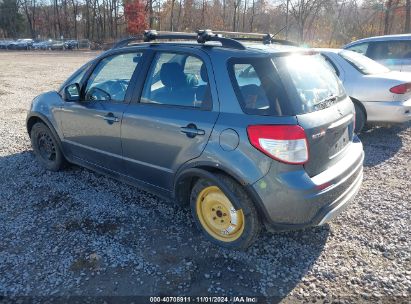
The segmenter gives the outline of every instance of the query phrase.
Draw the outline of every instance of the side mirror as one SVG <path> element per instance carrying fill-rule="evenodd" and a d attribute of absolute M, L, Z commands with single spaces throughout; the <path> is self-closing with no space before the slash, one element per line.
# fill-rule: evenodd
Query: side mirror
<path fill-rule="evenodd" d="M 74 84 L 67 85 L 64 89 L 63 99 L 67 101 L 73 102 L 81 100 L 80 99 L 80 87 L 78 83 L 74 83 Z"/>

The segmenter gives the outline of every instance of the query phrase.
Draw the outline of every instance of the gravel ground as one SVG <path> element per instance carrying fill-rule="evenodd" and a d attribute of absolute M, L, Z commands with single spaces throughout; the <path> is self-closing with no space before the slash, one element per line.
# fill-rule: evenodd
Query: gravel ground
<path fill-rule="evenodd" d="M 340 302 L 411 302 L 411 124 L 399 127 L 371 129 L 362 136 L 366 154 L 364 183 L 353 205 L 331 224 L 302 231 L 276 234 L 263 233 L 255 245 L 245 252 L 237 252 L 220 249 L 208 243 L 195 227 L 188 210 L 166 202 L 153 195 L 73 165 L 63 172 L 53 173 L 43 170 L 35 160 L 25 128 L 26 111 L 33 97 L 42 92 L 57 87 L 71 72 L 97 53 L 48 53 L 0 52 L 0 296 L 65 296 L 201 295 L 268 296 L 286 303 L 298 301 L 326 301 L 337 298 Z"/>

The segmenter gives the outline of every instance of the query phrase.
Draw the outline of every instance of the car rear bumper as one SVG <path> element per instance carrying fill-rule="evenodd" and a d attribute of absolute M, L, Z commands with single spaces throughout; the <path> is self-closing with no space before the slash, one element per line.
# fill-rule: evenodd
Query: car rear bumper
<path fill-rule="evenodd" d="M 411 120 L 411 99 L 406 101 L 400 101 L 378 102 L 362 102 L 367 112 L 367 121 L 372 122 L 400 123 L 406 122 Z"/>
<path fill-rule="evenodd" d="M 337 163 L 321 173 L 313 177 L 308 176 L 303 167 L 297 167 L 295 171 L 279 173 L 277 166 L 272 166 L 268 174 L 252 185 L 252 190 L 257 198 L 260 210 L 265 216 L 265 224 L 269 230 L 291 230 L 324 224 L 331 220 L 345 209 L 356 195 L 362 183 L 364 154 L 361 142 L 356 138 L 346 152 L 346 156 Z"/>

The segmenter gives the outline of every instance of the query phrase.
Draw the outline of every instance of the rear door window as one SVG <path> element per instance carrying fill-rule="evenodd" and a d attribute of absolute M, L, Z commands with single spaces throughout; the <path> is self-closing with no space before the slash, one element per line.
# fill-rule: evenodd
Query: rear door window
<path fill-rule="evenodd" d="M 411 58 L 411 41 L 402 40 L 400 41 L 386 41 L 376 42 L 372 43 L 372 46 L 367 54 L 367 56 L 375 60 L 399 60 L 404 59 Z"/>
<path fill-rule="evenodd" d="M 179 54 L 158 52 L 154 60 L 144 86 L 142 96 L 140 101 L 141 103 L 161 105 L 189 107 L 205 109 L 210 109 L 212 104 L 211 91 L 206 70 L 205 64 L 200 58 L 186 54 Z"/>

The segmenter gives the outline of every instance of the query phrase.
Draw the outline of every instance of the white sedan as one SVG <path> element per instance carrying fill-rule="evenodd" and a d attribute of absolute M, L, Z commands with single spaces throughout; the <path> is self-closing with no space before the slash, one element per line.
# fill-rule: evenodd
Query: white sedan
<path fill-rule="evenodd" d="M 354 103 L 356 111 L 356 132 L 360 132 L 367 122 L 378 123 L 402 123 L 411 120 L 411 73 L 392 71 L 380 64 L 358 53 L 346 50 L 338 49 L 315 49 L 321 53 L 334 70 L 341 80 L 347 93 L 351 98 Z"/>

